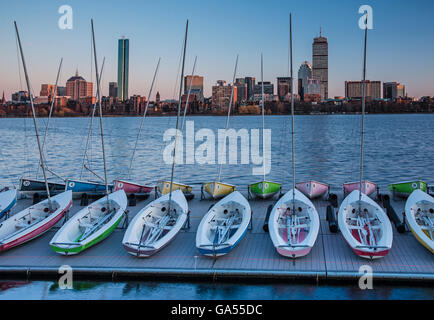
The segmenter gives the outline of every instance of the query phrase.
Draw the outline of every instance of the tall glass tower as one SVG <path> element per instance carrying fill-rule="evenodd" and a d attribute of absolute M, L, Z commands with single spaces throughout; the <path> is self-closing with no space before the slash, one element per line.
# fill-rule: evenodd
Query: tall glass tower
<path fill-rule="evenodd" d="M 129 39 L 121 38 L 123 39 L 119 39 L 118 46 L 118 96 L 119 100 L 124 101 L 128 99 L 128 77 L 129 71 L 128 73 L 129 67 Z"/>
<path fill-rule="evenodd" d="M 323 101 L 328 99 L 328 43 L 327 38 L 322 36 L 322 33 L 320 29 L 320 36 L 315 38 L 312 46 L 313 50 L 313 78 L 321 80 L 321 95 Z"/>

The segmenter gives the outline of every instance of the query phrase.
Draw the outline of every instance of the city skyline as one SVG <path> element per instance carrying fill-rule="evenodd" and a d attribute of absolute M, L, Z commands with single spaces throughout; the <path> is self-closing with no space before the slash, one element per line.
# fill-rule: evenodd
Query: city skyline
<path fill-rule="evenodd" d="M 163 99 L 172 99 L 181 49 L 183 26 L 186 19 L 190 19 L 190 45 L 187 49 L 186 70 L 191 70 L 194 56 L 199 55 L 196 74 L 204 77 L 204 94 L 211 97 L 211 88 L 218 79 L 230 80 L 233 61 L 236 54 L 240 53 L 240 65 L 237 77 L 259 77 L 261 52 L 264 52 L 264 80 L 276 84 L 277 77 L 286 77 L 288 73 L 288 15 L 283 12 L 293 12 L 294 42 L 294 78 L 302 61 L 312 62 L 312 40 L 319 35 L 320 27 L 329 44 L 329 97 L 344 96 L 344 82 L 361 80 L 362 32 L 358 27 L 358 9 L 361 3 L 354 1 L 323 3 L 315 0 L 306 14 L 306 5 L 291 1 L 272 1 L 266 4 L 253 1 L 246 7 L 234 2 L 232 11 L 228 13 L 213 4 L 206 3 L 202 9 L 195 6 L 198 1 L 189 1 L 184 6 L 170 1 L 144 4 L 132 1 L 121 6 L 107 1 L 104 6 L 76 1 L 71 4 L 74 11 L 74 30 L 60 30 L 57 26 L 59 2 L 35 4 L 27 0 L 2 8 L 0 21 L 3 57 L 0 62 L 0 90 L 5 92 L 7 99 L 15 92 L 26 88 L 19 81 L 15 42 L 11 18 L 16 16 L 24 43 L 34 95 L 38 95 L 41 83 L 54 83 L 58 60 L 64 56 L 64 65 L 60 81 L 62 85 L 74 74 L 77 67 L 87 81 L 96 82 L 91 71 L 90 17 L 94 17 L 96 34 L 98 39 L 98 57 L 106 56 L 106 64 L 102 80 L 102 94 L 108 97 L 109 83 L 117 80 L 117 41 L 123 34 L 131 40 L 130 60 L 129 95 L 147 95 L 156 61 L 162 56 L 162 66 L 157 80 L 155 93 L 159 91 Z M 426 8 L 434 7 L 430 1 L 418 1 L 408 4 L 396 0 L 393 7 L 368 0 L 374 11 L 374 30 L 369 32 L 370 42 L 368 49 L 368 79 L 403 83 L 409 96 L 433 95 L 431 81 L 434 64 L 430 56 L 434 50 L 434 21 L 422 18 L 429 10 L 420 10 L 421 4 Z M 133 10 L 132 15 L 141 12 L 144 7 L 155 13 L 144 13 L 142 18 L 113 21 L 113 15 Z M 40 7 L 42 15 L 29 15 L 33 6 Z M 245 24 L 248 20 L 256 32 L 250 35 Z M 266 22 L 260 29 L 260 15 L 265 15 Z M 396 13 L 406 11 L 407 19 L 403 20 Z M 234 21 L 229 21 L 225 14 L 239 17 Z M 415 50 L 419 43 L 424 45 L 423 50 Z M 165 18 L 164 25 L 154 22 Z M 179 9 L 175 14 L 170 12 L 175 8 Z M 230 28 L 238 31 L 227 33 Z"/>

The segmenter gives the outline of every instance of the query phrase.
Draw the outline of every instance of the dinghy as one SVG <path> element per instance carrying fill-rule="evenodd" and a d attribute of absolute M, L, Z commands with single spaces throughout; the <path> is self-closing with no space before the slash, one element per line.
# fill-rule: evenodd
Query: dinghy
<path fill-rule="evenodd" d="M 235 191 L 236 187 L 236 186 L 230 184 L 214 181 L 216 182 L 211 182 L 205 183 L 203 187 L 205 191 L 206 192 L 214 199 L 218 199 L 222 198 Z"/>
<path fill-rule="evenodd" d="M 258 198 L 267 199 L 271 198 L 275 195 L 280 192 L 282 188 L 281 184 L 269 181 L 267 181 L 263 180 L 263 181 L 249 185 L 249 191 L 253 194 Z"/>
<path fill-rule="evenodd" d="M 218 257 L 229 253 L 241 240 L 246 234 L 251 218 L 251 209 L 247 200 L 237 190 L 219 201 L 207 212 L 200 222 L 196 235 L 196 246 L 199 252 L 205 256 Z"/>
<path fill-rule="evenodd" d="M 405 209 L 407 223 L 411 231 L 418 241 L 432 253 L 434 253 L 434 199 L 433 197 L 418 189 L 417 189 L 411 193 L 406 202 Z"/>
<path fill-rule="evenodd" d="M 201 196 L 202 200 L 204 197 L 203 190 L 213 199 L 219 199 L 235 191 L 236 187 L 230 184 L 221 182 L 220 180 L 221 176 L 222 164 L 219 164 L 217 179 L 213 181 L 202 184 L 202 192 Z M 228 129 L 230 115 L 233 102 L 236 74 L 238 62 L 238 55 L 237 55 L 234 69 L 231 93 L 229 102 L 228 111 L 226 119 L 225 135 Z"/>
<path fill-rule="evenodd" d="M 390 184 L 388 187 L 391 192 L 395 195 L 400 197 L 407 198 L 413 191 L 418 189 L 424 192 L 428 191 L 427 190 L 427 183 L 423 181 L 419 180 L 414 180 L 416 181 L 397 182 L 399 183 Z"/>
<path fill-rule="evenodd" d="M 328 193 L 330 189 L 329 185 L 324 183 L 312 180 L 308 181 L 302 182 L 300 182 L 296 184 L 296 188 L 300 191 L 306 196 L 310 199 L 313 199 L 321 197 Z"/>
<path fill-rule="evenodd" d="M 103 240 L 110 235 L 123 219 L 127 204 L 127 199 L 124 191 L 120 190 L 108 195 L 109 202 L 105 196 L 79 211 L 62 226 L 54 236 L 50 242 L 51 249 L 60 254 L 65 255 L 72 255 L 77 254 Z"/>
<path fill-rule="evenodd" d="M 367 31 L 369 27 L 365 26 L 363 70 L 362 89 L 361 135 L 360 162 L 360 178 L 357 188 L 357 183 L 352 184 L 354 189 L 343 201 L 340 207 L 338 215 L 338 225 L 345 240 L 355 253 L 362 258 L 375 259 L 383 257 L 388 253 L 392 246 L 393 236 L 392 226 L 387 216 L 382 208 L 368 196 L 375 188 L 369 188 L 368 182 L 363 180 L 364 147 L 366 92 Z"/>
<path fill-rule="evenodd" d="M 383 209 L 373 200 L 364 194 L 359 192 L 359 190 L 355 190 L 350 195 L 345 198 L 340 207 L 338 215 L 338 225 L 345 240 L 356 254 L 363 258 L 374 259 L 384 257 L 392 247 L 393 233 L 391 224 Z M 361 195 L 361 200 L 358 199 Z"/>
<path fill-rule="evenodd" d="M 264 199 L 271 198 L 276 194 L 281 191 L 281 184 L 273 182 L 267 181 L 266 179 L 265 164 L 263 167 L 263 177 L 262 181 L 249 185 L 248 189 L 249 195 L 252 194 L 258 198 Z M 265 155 L 265 137 L 264 133 L 265 127 L 264 101 L 264 92 L 263 69 L 263 57 L 261 53 L 261 99 L 262 121 L 262 137 L 263 155 Z"/>
<path fill-rule="evenodd" d="M 25 197 L 30 197 L 37 193 L 37 194 L 46 196 L 45 180 L 40 180 L 29 178 L 24 178 L 24 177 L 20 179 L 19 190 L 21 195 Z M 48 186 L 50 191 L 50 194 L 54 195 L 65 191 L 65 184 L 63 183 L 48 182 Z"/>
<path fill-rule="evenodd" d="M 39 203 L 23 210 L 0 223 L 0 252 L 22 244 L 35 238 L 41 235 L 47 231 L 61 220 L 72 205 L 72 196 L 70 190 L 54 196 Z"/>
<path fill-rule="evenodd" d="M 192 186 L 180 183 L 167 181 L 158 181 L 157 184 L 157 188 L 158 192 L 162 195 L 169 194 L 170 190 L 174 191 L 175 190 L 180 190 L 185 194 L 183 195 L 191 194 L 192 188 Z"/>
<path fill-rule="evenodd" d="M 269 232 L 273 243 L 278 253 L 286 257 L 297 258 L 307 255 L 311 250 L 317 238 L 319 230 L 319 216 L 312 202 L 297 189 L 292 189 L 283 196 L 274 206 L 270 214 L 269 223 Z"/>
<path fill-rule="evenodd" d="M 362 193 L 363 193 L 369 196 L 375 192 L 377 187 L 375 183 L 368 181 L 362 181 Z M 358 182 L 351 182 L 343 184 L 343 188 L 344 196 L 348 195 L 355 190 L 360 190 L 360 181 Z"/>
<path fill-rule="evenodd" d="M 6 187 L 1 190 L 0 191 L 0 218 L 1 218 L 12 209 L 15 205 L 17 201 L 17 190 L 14 186 L 13 188 Z"/>
<path fill-rule="evenodd" d="M 290 13 L 290 75 L 291 83 L 290 87 L 291 105 L 291 117 L 292 127 L 291 131 L 292 149 L 292 189 L 279 199 L 270 212 L 268 229 L 271 239 L 278 253 L 286 257 L 296 258 L 306 256 L 311 250 L 317 238 L 319 229 L 319 217 L 317 211 L 311 201 L 296 188 L 295 151 L 295 143 L 294 139 L 295 131 L 293 83 L 293 65 L 292 42 L 292 16 Z"/>
<path fill-rule="evenodd" d="M 73 194 L 73 198 L 79 198 L 85 193 L 89 195 L 104 195 L 105 191 L 106 191 L 106 187 L 104 183 L 88 181 L 83 181 L 71 179 L 66 180 L 66 191 L 70 190 Z M 113 191 L 113 185 L 108 185 L 109 192 Z"/>
<path fill-rule="evenodd" d="M 131 254 L 138 257 L 149 257 L 165 247 L 172 241 L 182 228 L 187 220 L 188 210 L 187 200 L 181 190 L 174 190 L 171 196 L 168 194 L 164 195 L 150 203 L 137 214 L 130 223 L 125 233 L 122 243 L 125 249 Z"/>
<path fill-rule="evenodd" d="M 122 180 L 114 180 L 114 191 L 123 190 L 124 190 L 127 195 L 133 194 L 138 195 L 143 195 L 149 196 L 149 195 L 154 189 L 154 187 L 143 185 L 136 183 L 128 181 Z"/>

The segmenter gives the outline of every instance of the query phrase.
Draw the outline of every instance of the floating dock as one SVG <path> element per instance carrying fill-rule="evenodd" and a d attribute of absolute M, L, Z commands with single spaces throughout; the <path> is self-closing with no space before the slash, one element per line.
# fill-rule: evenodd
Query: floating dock
<path fill-rule="evenodd" d="M 326 213 L 329 202 L 322 200 L 313 201 L 320 216 L 321 227 L 316 243 L 309 255 L 294 260 L 280 256 L 275 249 L 269 236 L 263 229 L 264 220 L 268 206 L 275 201 L 249 200 L 253 211 L 252 227 L 238 246 L 227 255 L 216 259 L 201 256 L 197 251 L 195 245 L 196 231 L 201 219 L 213 202 L 209 200 L 200 200 L 200 192 L 196 192 L 194 199 L 189 202 L 190 216 L 190 228 L 181 231 L 171 244 L 155 255 L 149 258 L 137 258 L 127 253 L 121 243 L 125 230 L 120 227 L 101 243 L 75 256 L 61 256 L 50 249 L 49 242 L 62 223 L 61 222 L 47 233 L 30 242 L 0 254 L 0 276 L 53 277 L 59 277 L 59 266 L 68 265 L 72 267 L 74 275 L 79 275 L 91 279 L 102 277 L 118 278 L 123 277 L 149 277 L 208 278 L 212 279 L 223 278 L 247 279 L 294 278 L 320 280 L 351 280 L 360 278 L 359 267 L 369 265 L 373 271 L 373 278 L 385 280 L 434 281 L 434 256 L 419 243 L 410 232 L 399 234 L 393 224 L 394 237 L 392 249 L 386 257 L 372 261 L 361 258 L 355 255 L 340 233 L 331 233 L 326 218 Z M 137 206 L 127 207 L 129 221 L 148 203 L 155 198 L 152 194 L 149 199 L 137 202 Z M 395 199 L 390 195 L 391 204 L 401 218 L 404 210 L 405 200 Z M 12 214 L 31 205 L 31 199 L 21 199 L 13 210 Z M 80 201 L 74 201 L 69 217 L 81 209 Z M 338 205 L 342 200 L 342 195 L 338 193 Z"/>

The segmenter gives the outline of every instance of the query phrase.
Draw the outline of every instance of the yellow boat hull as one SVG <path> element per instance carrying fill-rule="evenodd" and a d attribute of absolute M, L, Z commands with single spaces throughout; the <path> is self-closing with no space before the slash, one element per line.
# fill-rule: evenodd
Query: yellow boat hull
<path fill-rule="evenodd" d="M 419 233 L 410 226 L 410 229 L 416 239 L 426 248 L 432 253 L 434 254 L 434 249 L 430 247 L 430 245 L 425 242 L 418 234 Z M 428 236 L 426 237 L 430 237 L 428 232 L 424 231 L 423 232 Z"/>
<path fill-rule="evenodd" d="M 191 193 L 192 189 L 192 186 L 187 185 L 175 182 L 173 182 L 172 185 L 172 191 L 179 190 L 181 190 L 184 194 L 187 193 Z M 167 194 L 170 192 L 170 181 L 159 181 L 157 185 L 158 190 L 162 195 Z"/>
<path fill-rule="evenodd" d="M 204 184 L 204 190 L 214 199 L 222 198 L 236 190 L 236 186 L 229 184 L 218 182 L 209 182 Z"/>

